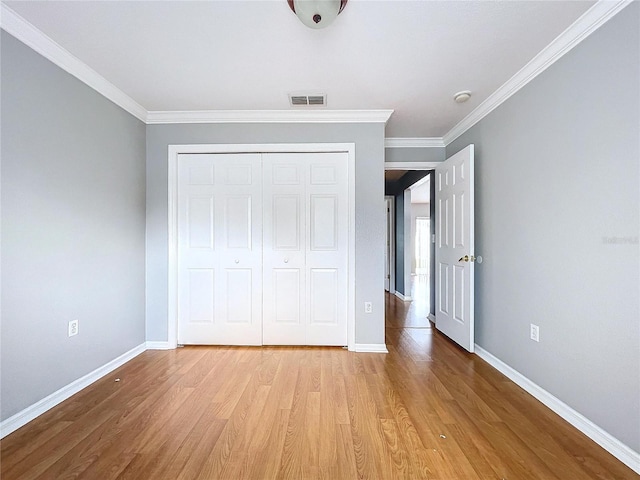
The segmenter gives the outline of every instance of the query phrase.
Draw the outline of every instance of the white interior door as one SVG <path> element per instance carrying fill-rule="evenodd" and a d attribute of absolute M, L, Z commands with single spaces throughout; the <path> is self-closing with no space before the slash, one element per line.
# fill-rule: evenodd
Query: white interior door
<path fill-rule="evenodd" d="M 178 344 L 211 344 L 260 345 L 262 341 L 262 293 L 261 289 L 262 231 L 262 185 L 261 156 L 257 154 L 180 154 L 178 165 Z"/>
<path fill-rule="evenodd" d="M 470 352 L 474 352 L 474 185 L 474 146 L 470 145 L 448 159 L 436 168 L 436 250 L 436 328 Z"/>
<path fill-rule="evenodd" d="M 264 206 L 263 319 L 263 344 L 298 345 L 347 345 L 348 215 L 348 153 L 274 153 L 263 155 L 264 181 Z"/>

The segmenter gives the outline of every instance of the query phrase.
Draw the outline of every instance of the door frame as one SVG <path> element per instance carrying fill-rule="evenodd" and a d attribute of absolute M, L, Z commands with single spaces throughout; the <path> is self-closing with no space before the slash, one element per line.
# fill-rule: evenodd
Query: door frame
<path fill-rule="evenodd" d="M 409 171 L 414 170 L 418 171 L 431 170 L 435 171 L 436 167 L 443 162 L 384 162 L 384 170 L 405 170 Z M 394 250 L 394 254 L 392 258 L 393 264 L 390 266 L 395 274 L 396 259 Z M 435 316 L 429 313 L 429 320 L 435 321 Z M 432 280 L 430 288 L 433 290 L 435 286 Z M 394 284 L 394 292 L 389 293 L 396 294 Z M 410 291 L 408 295 L 410 296 Z"/>
<path fill-rule="evenodd" d="M 348 212 L 347 291 L 347 346 L 349 351 L 355 351 L 355 143 L 319 143 L 275 144 L 196 144 L 168 145 L 168 308 L 167 328 L 168 336 L 168 348 L 173 349 L 177 348 L 178 307 L 178 240 L 177 229 L 178 158 L 179 154 L 198 153 L 206 154 L 227 153 L 317 153 L 338 152 L 347 153 L 348 159 Z"/>
<path fill-rule="evenodd" d="M 392 195 L 385 195 L 385 207 L 389 207 L 386 213 L 386 217 L 389 239 L 389 244 L 387 248 L 389 249 L 387 260 L 389 271 L 389 293 L 395 292 L 395 197 Z"/>
<path fill-rule="evenodd" d="M 411 249 L 412 242 L 411 237 L 412 230 L 411 215 L 412 204 L 411 203 L 411 187 L 407 187 L 403 192 L 403 235 L 404 243 L 403 247 L 404 251 L 403 259 L 404 263 L 403 269 L 404 273 L 404 291 L 403 300 L 408 302 L 413 301 L 411 283 L 412 263 L 413 253 Z"/>

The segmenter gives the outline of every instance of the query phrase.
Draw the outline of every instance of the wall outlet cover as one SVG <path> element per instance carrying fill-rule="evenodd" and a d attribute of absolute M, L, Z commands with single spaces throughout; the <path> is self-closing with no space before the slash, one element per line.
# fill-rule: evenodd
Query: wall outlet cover
<path fill-rule="evenodd" d="M 68 322 L 68 335 L 69 337 L 74 336 L 78 334 L 79 324 L 78 320 L 73 320 Z"/>
<path fill-rule="evenodd" d="M 530 336 L 531 340 L 538 342 L 540 341 L 539 328 L 540 327 L 534 324 L 530 324 Z"/>

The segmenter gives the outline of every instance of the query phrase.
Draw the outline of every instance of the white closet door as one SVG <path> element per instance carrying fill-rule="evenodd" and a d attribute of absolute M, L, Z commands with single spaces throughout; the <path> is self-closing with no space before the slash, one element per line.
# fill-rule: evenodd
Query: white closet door
<path fill-rule="evenodd" d="M 257 154 L 181 154 L 178 162 L 178 344 L 213 344 L 258 345 L 262 343 L 261 275 L 262 245 L 262 189 L 261 156 Z"/>
<path fill-rule="evenodd" d="M 325 153 L 323 154 L 309 154 L 309 179 L 307 193 L 307 255 L 306 259 L 308 316 L 307 345 L 347 345 L 347 319 L 348 199 L 348 180 L 347 175 L 348 155 L 344 153 Z"/>
<path fill-rule="evenodd" d="M 305 270 L 306 234 L 305 226 L 307 166 L 297 154 L 264 154 L 263 159 L 263 203 L 264 207 L 263 250 L 263 342 L 268 345 L 306 345 L 306 274 Z"/>
<path fill-rule="evenodd" d="M 264 344 L 321 345 L 347 345 L 347 268 L 348 188 L 347 175 L 348 155 L 344 153 L 263 154 L 264 178 L 264 243 L 263 286 Z"/>

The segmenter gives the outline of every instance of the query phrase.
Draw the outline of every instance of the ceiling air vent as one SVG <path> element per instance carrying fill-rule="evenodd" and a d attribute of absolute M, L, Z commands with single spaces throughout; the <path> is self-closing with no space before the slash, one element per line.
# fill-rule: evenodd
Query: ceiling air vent
<path fill-rule="evenodd" d="M 296 95 L 290 94 L 289 97 L 291 106 L 326 106 L 326 95 L 322 94 L 304 95 Z"/>

